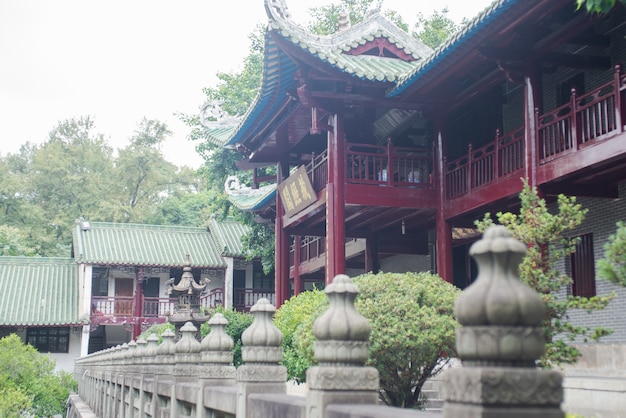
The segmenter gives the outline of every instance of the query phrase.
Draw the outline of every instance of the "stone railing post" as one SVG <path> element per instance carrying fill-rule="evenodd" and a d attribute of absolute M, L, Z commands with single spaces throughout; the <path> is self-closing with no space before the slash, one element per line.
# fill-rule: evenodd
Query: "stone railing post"
<path fill-rule="evenodd" d="M 281 344 L 284 336 L 279 329 L 273 324 L 272 319 L 276 309 L 266 298 L 260 298 L 250 311 L 254 318 L 253 323 L 242 333 L 242 359 L 244 364 L 238 367 L 236 372 L 237 390 L 237 418 L 244 418 L 248 416 L 247 405 L 248 394 L 256 393 L 271 393 L 286 394 L 287 368 L 278 364 L 282 359 L 282 353 Z"/>
<path fill-rule="evenodd" d="M 201 343 L 201 351 L 202 365 L 199 372 L 199 376 L 203 381 L 204 385 L 233 385 L 235 382 L 236 370 L 233 365 L 234 353 L 233 354 L 234 342 L 232 339 L 225 331 L 228 322 L 222 313 L 216 313 L 208 322 L 210 329 L 209 334 L 205 336 Z"/>
<path fill-rule="evenodd" d="M 191 321 L 187 321 L 180 329 L 181 337 L 175 346 L 175 362 L 174 369 L 175 383 L 172 387 L 170 416 L 175 417 L 181 415 L 181 409 L 179 399 L 191 403 L 192 397 L 195 402 L 196 392 L 191 397 L 190 388 L 197 384 L 198 369 L 198 365 L 200 361 L 200 343 L 196 337 L 199 330 Z"/>
<path fill-rule="evenodd" d="M 307 382 L 309 386 L 306 409 L 306 418 L 322 418 L 326 416 L 326 407 L 330 404 L 378 404 L 379 374 L 377 369 L 365 366 L 369 353 L 369 345 L 370 325 L 366 318 L 359 314 L 353 306 L 358 290 L 347 275 L 337 275 L 325 291 L 329 299 L 329 308 L 314 323 L 313 333 L 317 339 L 314 349 L 314 355 L 320 365 L 307 369 Z"/>
<path fill-rule="evenodd" d="M 470 254 L 477 262 L 479 270 L 477 280 L 461 294 L 455 303 L 455 314 L 461 326 L 457 331 L 457 354 L 463 362 L 463 367 L 449 369 L 443 375 L 442 395 L 446 402 L 444 406 L 444 418 L 524 417 L 562 418 L 564 414 L 560 408 L 563 397 L 561 374 L 557 371 L 537 369 L 536 361 L 545 351 L 545 337 L 540 325 L 547 309 L 539 295 L 519 280 L 517 270 L 526 250 L 525 245 L 512 237 L 504 226 L 493 226 L 486 231 L 482 239 L 471 247 Z"/>

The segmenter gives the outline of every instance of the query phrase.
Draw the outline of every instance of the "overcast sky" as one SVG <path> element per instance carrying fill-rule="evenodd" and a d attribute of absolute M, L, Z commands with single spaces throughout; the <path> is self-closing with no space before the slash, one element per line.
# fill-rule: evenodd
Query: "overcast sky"
<path fill-rule="evenodd" d="M 193 151 L 194 144 L 187 140 L 188 129 L 174 116 L 175 112 L 195 114 L 203 101 L 202 88 L 216 85 L 216 72 L 228 72 L 238 69 L 249 48 L 248 36 L 258 23 L 267 23 L 263 0 L 0 0 L 0 154 L 16 153 L 24 142 L 42 143 L 60 120 L 89 115 L 95 119 L 96 130 L 106 136 L 110 146 L 123 148 L 143 117 L 166 122 L 175 135 L 162 146 L 167 159 L 178 165 L 200 166 L 202 160 Z M 428 16 L 434 11 L 448 6 L 450 17 L 456 21 L 474 16 L 488 5 L 492 0 L 454 0 L 436 1 L 414 0 L 385 0 L 383 8 L 398 10 L 412 27 L 418 12 Z M 325 4 L 331 0 L 286 0 L 295 21 L 305 24 L 309 7 Z"/>

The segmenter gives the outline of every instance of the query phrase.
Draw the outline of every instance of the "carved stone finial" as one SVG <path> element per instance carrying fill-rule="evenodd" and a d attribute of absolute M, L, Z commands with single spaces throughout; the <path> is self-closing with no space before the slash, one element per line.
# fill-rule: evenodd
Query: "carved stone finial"
<path fill-rule="evenodd" d="M 369 345 L 368 341 L 371 329 L 369 323 L 354 307 L 354 302 L 358 293 L 358 289 L 351 281 L 347 275 L 337 275 L 330 285 L 326 287 L 325 292 L 329 299 L 329 308 L 314 323 L 313 332 L 317 339 L 315 343 L 315 357 L 321 363 L 347 363 L 363 365 L 368 357 Z"/>
<path fill-rule="evenodd" d="M 532 362 L 541 356 L 545 349 L 545 339 L 539 326 L 545 315 L 545 306 L 538 294 L 519 280 L 517 270 L 520 263 L 526 252 L 526 246 L 514 238 L 504 226 L 493 226 L 486 231 L 483 238 L 471 247 L 470 253 L 477 263 L 479 272 L 476 281 L 461 294 L 455 304 L 455 314 L 460 324 L 466 326 L 457 330 L 457 347 L 459 356 L 466 360 L 497 361 L 515 361 Z M 497 326 L 504 328 L 493 328 Z"/>
<path fill-rule="evenodd" d="M 157 356 L 169 356 L 175 354 L 175 334 L 171 329 L 167 329 L 161 334 L 162 342 L 157 349 Z"/>
<path fill-rule="evenodd" d="M 444 418 L 473 416 L 477 418 L 497 416 L 536 417 L 564 417 L 560 405 L 563 399 L 562 377 L 558 371 L 536 369 L 535 361 L 545 352 L 545 337 L 540 325 L 545 313 L 545 306 L 538 294 L 519 280 L 517 269 L 526 251 L 525 244 L 513 238 L 504 226 L 492 226 L 485 232 L 483 238 L 471 247 L 470 253 L 477 262 L 479 270 L 477 280 L 461 294 L 455 303 L 455 313 L 461 326 L 457 331 L 457 354 L 463 361 L 463 367 L 448 369 L 443 376 L 442 394 L 446 402 L 444 409 Z"/>
<path fill-rule="evenodd" d="M 187 322 L 181 329 L 181 333 L 182 335 L 180 341 L 177 342 L 175 346 L 176 357 L 178 363 L 178 355 L 180 354 L 184 355 L 192 353 L 196 353 L 200 352 L 200 344 L 195 337 L 197 329 L 191 322 Z"/>
<path fill-rule="evenodd" d="M 208 322 L 210 329 L 209 334 L 203 339 L 201 344 L 202 358 L 203 362 L 209 363 L 230 364 L 233 362 L 233 351 L 234 343 L 232 339 L 225 331 L 228 322 L 222 313 L 216 313 Z"/>
<path fill-rule="evenodd" d="M 346 9 L 342 9 L 339 16 L 338 23 L 338 27 L 339 31 L 343 31 L 350 28 L 351 26 L 350 18 L 349 13 Z"/>
<path fill-rule="evenodd" d="M 282 359 L 282 352 L 281 345 L 283 338 L 283 334 L 273 323 L 272 318 L 276 310 L 274 306 L 266 298 L 261 298 L 257 302 L 249 311 L 254 317 L 253 323 L 242 333 L 242 358 L 245 363 L 279 363 Z"/>

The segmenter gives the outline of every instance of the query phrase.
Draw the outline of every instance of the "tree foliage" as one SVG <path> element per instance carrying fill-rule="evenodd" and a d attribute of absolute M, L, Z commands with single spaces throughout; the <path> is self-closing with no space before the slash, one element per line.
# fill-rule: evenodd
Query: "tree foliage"
<path fill-rule="evenodd" d="M 455 330 L 457 323 L 453 316 L 453 305 L 460 291 L 437 276 L 426 273 L 386 273 L 370 274 L 354 277 L 353 282 L 361 289 L 355 303 L 357 310 L 371 322 L 369 365 L 377 368 L 380 374 L 381 397 L 384 402 L 390 405 L 412 408 L 419 406 L 421 388 L 426 379 L 438 373 L 455 351 Z M 315 363 L 313 355 L 313 321 L 328 307 L 328 301 L 323 292 L 318 290 L 311 292 L 304 292 L 286 302 L 276 313 L 275 323 L 285 336 L 283 343 L 284 355 L 283 365 L 287 366 L 289 377 L 304 380 L 306 369 Z"/>
<path fill-rule="evenodd" d="M 608 241 L 604 247 L 606 256 L 602 259 L 598 260 L 598 268 L 600 276 L 622 287 L 626 287 L 626 225 L 622 220 L 616 223 L 616 232 L 610 236 Z"/>
<path fill-rule="evenodd" d="M 6 417 L 19 416 L 29 416 L 46 417 L 64 413 L 65 404 L 70 392 L 76 390 L 76 384 L 68 372 L 54 372 L 55 362 L 47 356 L 41 354 L 30 345 L 25 345 L 17 335 L 13 334 L 0 339 L 0 416 Z"/>
<path fill-rule="evenodd" d="M 617 4 L 626 5 L 626 0 L 576 0 L 577 9 L 580 9 L 584 7 L 587 12 L 592 13 L 607 13 Z"/>
<path fill-rule="evenodd" d="M 368 15 L 374 11 L 382 10 L 383 0 L 340 0 L 336 3 L 332 3 L 317 7 L 309 8 L 308 12 L 311 18 L 308 27 L 310 31 L 319 35 L 330 35 L 338 32 L 340 17 L 344 12 L 352 26 L 365 20 Z M 398 12 L 391 10 L 385 10 L 384 15 L 406 32 L 408 27 Z"/>
<path fill-rule="evenodd" d="M 68 256 L 71 240 L 71 232 L 76 220 L 81 218 L 93 221 L 142 222 L 153 221 L 162 223 L 195 222 L 190 226 L 200 226 L 206 223 L 207 215 L 201 222 L 199 215 L 192 217 L 188 213 L 169 216 L 167 210 L 174 207 L 184 212 L 191 197 L 179 203 L 172 200 L 197 193 L 200 186 L 194 172 L 188 168 L 178 168 L 166 161 L 160 150 L 160 145 L 170 133 L 166 125 L 158 121 L 143 119 L 138 125 L 138 129 L 130 139 L 130 144 L 115 155 L 102 134 L 97 133 L 92 117 L 80 117 L 59 122 L 50 132 L 47 140 L 40 145 L 25 144 L 17 154 L 0 157 L 0 224 L 4 228 L 0 234 L 0 242 L 6 255 Z M 199 207 L 197 200 L 194 207 Z"/>
<path fill-rule="evenodd" d="M 575 363 L 580 356 L 580 351 L 567 343 L 575 341 L 598 340 L 603 336 L 608 335 L 611 331 L 601 327 L 582 326 L 572 323 L 569 318 L 570 309 L 578 309 L 590 312 L 604 308 L 615 295 L 595 296 L 590 298 L 568 295 L 563 297 L 558 293 L 571 287 L 572 279 L 559 268 L 559 264 L 568 256 L 575 252 L 577 239 L 570 237 L 571 232 L 582 223 L 587 212 L 573 197 L 558 195 L 555 214 L 550 211 L 544 199 L 540 198 L 536 188 L 531 188 L 526 180 L 520 196 L 521 206 L 519 214 L 509 212 L 496 214 L 497 221 L 508 229 L 514 237 L 525 243 L 529 248 L 519 267 L 520 279 L 540 294 L 547 307 L 546 316 L 542 324 L 546 337 L 546 352 L 540 361 L 541 366 L 549 367 L 564 363 Z M 495 223 L 488 212 L 483 219 L 475 222 L 477 226 L 482 232 Z"/>
<path fill-rule="evenodd" d="M 449 10 L 446 8 L 442 8 L 441 11 L 434 11 L 429 17 L 425 17 L 422 13 L 418 13 L 418 19 L 412 34 L 414 37 L 420 40 L 426 45 L 433 49 L 444 43 L 451 35 L 459 29 L 459 25 L 457 24 L 447 16 Z"/>

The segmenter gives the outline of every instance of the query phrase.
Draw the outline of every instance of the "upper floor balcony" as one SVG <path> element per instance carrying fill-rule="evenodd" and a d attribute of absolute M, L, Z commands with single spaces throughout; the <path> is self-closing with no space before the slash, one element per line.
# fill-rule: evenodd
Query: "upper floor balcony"
<path fill-rule="evenodd" d="M 166 322 L 167 318 L 175 312 L 177 303 L 176 298 L 142 297 L 140 310 L 136 312 L 137 302 L 133 296 L 92 296 L 91 324 L 98 325 L 134 323 L 135 319 L 140 318 L 142 323 L 150 324 Z M 233 301 L 231 306 L 240 311 L 248 311 L 259 299 L 264 298 L 274 301 L 274 291 L 270 289 L 242 288 L 235 288 L 232 295 Z M 223 288 L 215 288 L 200 296 L 199 303 L 201 309 L 206 310 L 224 305 L 225 292 Z"/>

